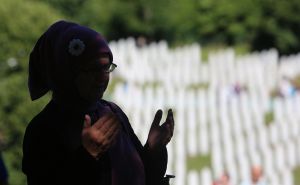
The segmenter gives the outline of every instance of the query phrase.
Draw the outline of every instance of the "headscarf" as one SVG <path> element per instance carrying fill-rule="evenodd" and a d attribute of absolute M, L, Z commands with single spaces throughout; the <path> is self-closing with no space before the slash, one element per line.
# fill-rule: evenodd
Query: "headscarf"
<path fill-rule="evenodd" d="M 66 91 L 74 91 L 74 76 L 76 72 L 84 62 L 95 58 L 104 53 L 109 55 L 111 62 L 113 59 L 113 55 L 106 41 L 100 34 L 93 30 L 84 26 L 79 25 L 75 23 L 64 21 L 58 21 L 49 27 L 45 33 L 39 38 L 30 55 L 29 64 L 29 74 L 28 83 L 31 99 L 35 100 L 41 97 L 51 90 L 55 93 L 58 93 Z"/>

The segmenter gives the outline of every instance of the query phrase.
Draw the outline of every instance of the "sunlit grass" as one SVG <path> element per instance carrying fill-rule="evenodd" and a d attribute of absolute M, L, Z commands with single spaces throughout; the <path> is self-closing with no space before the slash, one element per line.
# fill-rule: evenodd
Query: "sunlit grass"
<path fill-rule="evenodd" d="M 293 170 L 294 182 L 295 185 L 299 185 L 300 183 L 300 167 L 297 167 L 297 168 Z"/>
<path fill-rule="evenodd" d="M 210 44 L 201 47 L 201 58 L 202 62 L 208 62 L 209 56 L 209 54 L 214 52 L 223 51 L 229 48 L 226 46 L 222 44 Z M 250 51 L 250 46 L 247 44 L 241 44 L 237 45 L 232 47 L 237 57 L 238 56 L 248 54 Z"/>
<path fill-rule="evenodd" d="M 270 112 L 266 112 L 264 116 L 264 121 L 267 126 L 271 124 L 274 120 L 274 112 L 272 111 L 268 111 Z"/>
<path fill-rule="evenodd" d="M 199 155 L 195 156 L 191 156 L 187 157 L 187 169 L 190 170 L 196 170 L 200 172 L 203 168 L 207 167 L 211 167 L 211 156 L 209 155 Z"/>

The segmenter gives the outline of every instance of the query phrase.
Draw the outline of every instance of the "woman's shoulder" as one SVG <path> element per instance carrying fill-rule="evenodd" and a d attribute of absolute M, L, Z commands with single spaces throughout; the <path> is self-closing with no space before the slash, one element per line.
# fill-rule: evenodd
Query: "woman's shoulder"
<path fill-rule="evenodd" d="M 113 110 L 115 111 L 124 113 L 121 107 L 119 106 L 115 103 L 111 101 L 101 99 L 100 102 L 100 103 L 104 104 L 108 106 Z"/>
<path fill-rule="evenodd" d="M 55 110 L 53 102 L 50 101 L 42 110 L 43 111 L 39 112 L 36 116 L 35 115 L 29 123 L 26 129 L 26 133 L 31 132 L 38 132 L 39 130 L 43 130 L 48 129 L 52 125 L 51 122 L 58 116 Z"/>

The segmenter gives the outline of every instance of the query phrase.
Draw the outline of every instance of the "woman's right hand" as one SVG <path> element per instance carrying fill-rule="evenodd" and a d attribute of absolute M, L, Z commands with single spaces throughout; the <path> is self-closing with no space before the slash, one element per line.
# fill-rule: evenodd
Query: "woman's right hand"
<path fill-rule="evenodd" d="M 113 144 L 116 139 L 117 136 L 120 129 L 121 128 L 120 123 L 116 115 L 112 113 L 108 113 L 96 121 L 95 124 L 91 125 L 91 119 L 89 115 L 85 115 L 84 126 L 83 125 L 82 136 L 82 142 L 83 146 L 94 158 L 98 159 L 102 154 L 106 152 L 109 147 Z"/>

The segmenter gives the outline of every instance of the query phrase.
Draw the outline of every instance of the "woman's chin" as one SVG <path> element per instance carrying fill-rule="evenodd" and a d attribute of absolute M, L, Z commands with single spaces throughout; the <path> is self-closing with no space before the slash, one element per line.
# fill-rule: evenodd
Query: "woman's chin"
<path fill-rule="evenodd" d="M 103 95 L 103 93 L 100 93 L 94 96 L 91 96 L 88 101 L 91 103 L 97 102 L 98 101 L 102 99 Z"/>
<path fill-rule="evenodd" d="M 103 96 L 105 91 L 105 88 L 98 88 L 100 87 L 96 88 L 87 92 L 82 93 L 81 96 L 88 104 L 92 104 L 100 100 L 100 98 L 101 100 Z"/>

